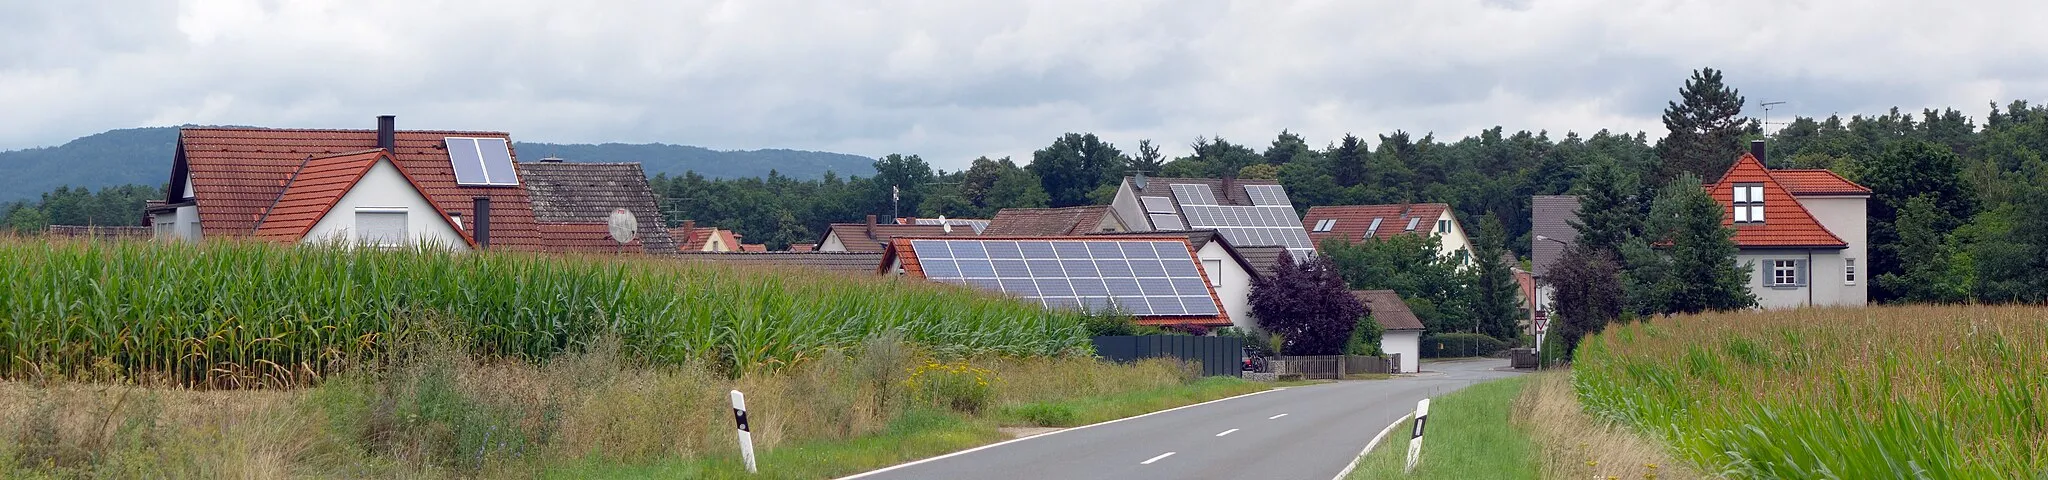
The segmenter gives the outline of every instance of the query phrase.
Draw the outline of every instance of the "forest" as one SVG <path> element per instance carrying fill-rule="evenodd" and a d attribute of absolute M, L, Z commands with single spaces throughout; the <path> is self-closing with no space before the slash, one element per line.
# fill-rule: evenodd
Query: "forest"
<path fill-rule="evenodd" d="M 1701 69 L 1677 89 L 1662 118 L 1667 130 L 1654 142 L 1646 132 L 1562 133 L 1491 128 L 1454 140 L 1403 131 L 1315 140 L 1283 129 L 1267 142 L 1235 141 L 1219 137 L 1195 137 L 1186 156 L 1165 158 L 1152 140 L 1138 140 L 1128 150 L 1090 133 L 1065 133 L 1025 159 L 977 158 L 962 170 L 935 169 L 918 155 L 892 154 L 873 160 L 873 175 L 797 179 L 772 171 L 766 177 L 720 179 L 698 174 L 656 175 L 651 179 L 671 225 L 686 219 L 737 231 L 750 243 L 767 243 L 772 249 L 817 241 L 830 223 L 859 221 L 864 215 L 985 218 L 1002 208 L 1082 205 L 1105 202 L 1123 176 L 1139 171 L 1158 176 L 1268 178 L 1280 180 L 1300 211 L 1316 205 L 1437 202 L 1452 204 L 1461 222 L 1476 231 L 1483 215 L 1499 219 L 1506 247 L 1521 259 L 1529 254 L 1530 195 L 1574 193 L 1590 182 L 1623 182 L 1622 204 L 1645 216 L 1658 189 L 1685 173 L 1711 183 L 1756 139 L 1766 139 L 1771 168 L 1827 168 L 1869 187 L 1872 299 L 1881 301 L 1954 302 L 2040 302 L 2048 288 L 2048 162 L 2048 108 L 2021 100 L 1989 105 L 1989 114 L 1977 119 L 1952 108 L 1824 118 L 1796 118 L 1770 128 L 1744 113 L 1749 103 L 1713 69 Z M 95 221 L 108 215 L 50 204 L 79 196 L 81 190 L 65 189 L 0 210 L 16 228 Z M 131 190 L 113 189 L 86 196 L 125 195 Z"/>

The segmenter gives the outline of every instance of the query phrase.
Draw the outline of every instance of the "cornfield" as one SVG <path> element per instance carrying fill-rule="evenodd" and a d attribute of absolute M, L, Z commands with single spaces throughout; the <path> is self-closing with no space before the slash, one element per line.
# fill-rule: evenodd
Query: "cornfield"
<path fill-rule="evenodd" d="M 2048 478 L 2048 348 L 2048 309 L 2037 307 L 1919 306 L 1858 309 L 1813 309 L 1680 316 L 1615 327 L 1584 340 L 1573 367 L 1574 383 L 1586 409 L 1654 434 L 1704 471 L 1742 478 Z"/>
<path fill-rule="evenodd" d="M 212 388 L 296 385 L 341 369 L 377 365 L 424 336 L 460 339 L 478 357 L 535 361 L 575 349 L 601 335 L 617 335 L 633 357 L 656 363 L 704 362 L 735 373 L 792 364 L 825 349 L 849 346 L 890 331 L 941 354 L 1056 355 L 1087 350 L 1081 317 L 954 287 L 882 278 L 848 278 L 773 269 L 744 269 L 648 257 L 582 257 L 503 253 L 453 254 L 447 252 L 300 247 L 213 240 L 202 244 L 0 240 L 0 377 L 21 378 L 52 376 L 107 378 Z"/>

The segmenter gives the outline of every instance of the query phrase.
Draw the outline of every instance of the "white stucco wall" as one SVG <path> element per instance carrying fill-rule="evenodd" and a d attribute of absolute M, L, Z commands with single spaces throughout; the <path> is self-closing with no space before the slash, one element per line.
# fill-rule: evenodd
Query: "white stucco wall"
<path fill-rule="evenodd" d="M 1212 241 L 1196 252 L 1205 274 L 1209 276 L 1219 299 L 1233 326 L 1248 331 L 1257 329 L 1256 322 L 1252 319 L 1248 303 L 1251 281 L 1249 272 L 1245 271 L 1242 265 L 1232 258 L 1219 242 Z M 1213 267 L 1217 267 L 1215 271 L 1209 271 Z"/>
<path fill-rule="evenodd" d="M 1381 343 L 1381 351 L 1386 354 L 1399 354 L 1401 358 L 1400 372 L 1405 373 L 1413 373 L 1419 371 L 1420 331 L 1389 331 L 1384 333 Z"/>
<path fill-rule="evenodd" d="M 825 239 L 817 246 L 816 251 L 823 252 L 843 252 L 847 251 L 845 246 L 838 236 L 836 231 L 828 233 Z"/>
<path fill-rule="evenodd" d="M 1868 198 L 1864 196 L 1840 196 L 1820 197 L 1806 196 L 1799 198 L 1800 203 L 1824 226 L 1848 244 L 1848 248 L 1838 251 L 1838 257 L 1831 282 L 1835 288 L 1823 290 L 1831 300 L 1825 304 L 1857 306 L 1867 305 L 1870 279 L 1866 277 L 1868 273 L 1868 221 L 1867 210 Z M 1842 259 L 1854 259 L 1857 267 L 1857 278 L 1854 285 L 1847 285 L 1840 266 Z"/>
<path fill-rule="evenodd" d="M 306 243 L 332 241 L 354 244 L 360 240 L 354 228 L 356 208 L 404 208 L 407 213 L 407 234 L 410 243 L 435 243 L 460 251 L 470 249 L 456 229 L 442 218 L 436 207 L 411 185 L 389 161 L 380 160 L 310 229 L 302 241 Z"/>
<path fill-rule="evenodd" d="M 1472 251 L 1469 236 L 1451 210 L 1447 209 L 1440 214 L 1436 221 L 1432 221 L 1426 226 L 1418 225 L 1418 229 L 1426 228 L 1440 237 L 1440 254 L 1446 257 L 1454 256 L 1461 249 L 1466 251 L 1468 256 L 1466 266 L 1472 265 L 1470 256 Z M 1449 232 L 1436 232 L 1437 222 L 1449 220 Z"/>
<path fill-rule="evenodd" d="M 1862 262 L 1859 261 L 1859 278 L 1855 285 L 1845 285 L 1843 271 L 1843 252 L 1836 249 L 1742 249 L 1738 255 L 1737 263 L 1746 267 L 1751 272 L 1750 291 L 1757 296 L 1759 307 L 1767 309 L 1793 308 L 1810 305 L 1819 306 L 1839 305 L 1856 306 L 1864 305 L 1866 299 L 1867 279 L 1862 278 Z M 1803 287 L 1780 287 L 1767 285 L 1771 280 L 1770 264 L 1774 260 L 1808 260 L 1810 255 L 1807 284 Z"/>
<path fill-rule="evenodd" d="M 151 220 L 152 228 L 161 223 L 169 222 L 169 237 L 160 233 L 156 236 L 158 240 L 173 240 L 196 241 L 202 239 L 198 210 L 196 206 L 177 207 L 174 211 L 158 213 Z"/>
<path fill-rule="evenodd" d="M 1142 232 L 1154 230 L 1140 200 L 1134 191 L 1130 179 L 1122 182 L 1110 206 L 1117 216 L 1126 223 L 1127 231 Z"/>

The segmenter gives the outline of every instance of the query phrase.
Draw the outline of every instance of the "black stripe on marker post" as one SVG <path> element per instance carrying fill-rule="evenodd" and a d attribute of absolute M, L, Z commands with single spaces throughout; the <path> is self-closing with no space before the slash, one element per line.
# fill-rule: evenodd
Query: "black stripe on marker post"
<path fill-rule="evenodd" d="M 746 411 L 741 409 L 734 409 L 734 413 L 738 430 L 743 431 L 750 432 L 749 424 Z"/>

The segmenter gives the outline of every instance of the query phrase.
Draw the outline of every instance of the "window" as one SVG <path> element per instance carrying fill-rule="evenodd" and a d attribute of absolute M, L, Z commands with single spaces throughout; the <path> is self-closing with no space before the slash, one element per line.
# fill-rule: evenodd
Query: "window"
<path fill-rule="evenodd" d="M 1772 260 L 1770 271 L 1771 286 L 1783 287 L 1804 286 L 1804 262 L 1799 260 Z"/>
<path fill-rule="evenodd" d="M 1447 234 L 1450 233 L 1450 220 L 1439 220 L 1437 223 L 1437 233 Z"/>
<path fill-rule="evenodd" d="M 1202 265 L 1212 287 L 1221 287 L 1222 265 L 1222 260 L 1218 259 L 1201 259 Z"/>
<path fill-rule="evenodd" d="M 1845 258 L 1845 267 L 1844 271 L 1845 275 L 1845 285 L 1850 285 L 1852 286 L 1856 284 L 1856 266 L 1854 258 Z"/>
<path fill-rule="evenodd" d="M 381 246 L 397 246 L 407 242 L 408 230 L 407 210 L 403 207 L 390 208 L 363 207 L 357 208 L 355 221 L 359 241 L 366 244 Z"/>
<path fill-rule="evenodd" d="M 1335 219 L 1326 219 L 1324 220 L 1319 220 L 1315 225 L 1314 232 L 1328 232 L 1332 230 L 1336 221 Z"/>
<path fill-rule="evenodd" d="M 1754 225 L 1764 223 L 1764 197 L 1762 183 L 1739 183 L 1734 186 L 1733 208 L 1734 214 L 1734 223 L 1738 225 Z"/>
<path fill-rule="evenodd" d="M 1365 238 L 1370 238 L 1374 237 L 1384 218 L 1376 218 L 1372 221 L 1364 235 Z"/>

